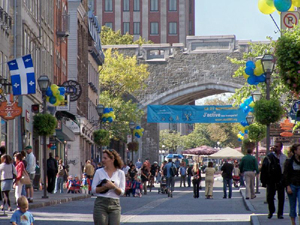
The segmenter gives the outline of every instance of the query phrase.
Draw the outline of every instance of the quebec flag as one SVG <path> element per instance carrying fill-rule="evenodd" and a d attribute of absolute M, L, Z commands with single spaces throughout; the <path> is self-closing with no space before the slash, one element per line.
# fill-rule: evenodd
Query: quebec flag
<path fill-rule="evenodd" d="M 11 76 L 11 80 L 13 95 L 22 95 L 35 94 L 36 92 L 36 84 L 34 70 L 32 59 L 30 54 L 29 54 L 13 60 L 8 62 L 7 62 L 10 72 Z"/>

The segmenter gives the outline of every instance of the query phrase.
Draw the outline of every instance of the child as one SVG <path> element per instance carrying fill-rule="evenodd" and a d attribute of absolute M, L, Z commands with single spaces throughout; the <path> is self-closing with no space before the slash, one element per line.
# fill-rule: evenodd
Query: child
<path fill-rule="evenodd" d="M 72 176 L 70 176 L 72 175 L 68 176 L 67 187 L 67 193 L 74 193 L 75 189 L 74 181 Z"/>
<path fill-rule="evenodd" d="M 75 176 L 75 181 L 74 179 L 73 183 L 74 181 L 75 193 L 80 193 L 80 189 L 81 183 L 78 176 Z"/>
<path fill-rule="evenodd" d="M 133 196 L 136 197 L 140 197 L 142 196 L 141 192 L 142 193 L 143 186 L 140 179 L 138 178 L 136 178 L 136 179 L 133 183 L 132 189 L 134 190 L 133 192 Z"/>
<path fill-rule="evenodd" d="M 82 194 L 88 194 L 89 185 L 89 181 L 86 175 L 86 174 L 85 172 L 82 176 L 81 186 L 81 190 Z"/>
<path fill-rule="evenodd" d="M 126 178 L 126 185 L 125 190 L 126 198 L 127 196 L 130 197 L 130 193 L 132 192 L 132 183 L 128 175 Z"/>
<path fill-rule="evenodd" d="M 33 225 L 34 220 L 33 215 L 28 211 L 28 206 L 29 204 L 27 198 L 24 196 L 22 196 L 18 198 L 17 202 L 19 209 L 14 212 L 10 220 L 10 221 L 12 224 L 13 225 Z"/>

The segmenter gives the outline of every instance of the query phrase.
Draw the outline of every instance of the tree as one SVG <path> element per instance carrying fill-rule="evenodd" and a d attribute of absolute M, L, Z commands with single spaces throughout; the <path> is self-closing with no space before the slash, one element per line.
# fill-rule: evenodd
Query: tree
<path fill-rule="evenodd" d="M 160 133 L 160 149 L 163 149 L 163 144 L 164 146 L 164 148 L 169 150 L 169 152 L 176 152 L 178 147 L 182 145 L 182 139 L 180 133 L 175 131 L 176 132 L 171 132 L 168 130 L 161 130 Z"/>

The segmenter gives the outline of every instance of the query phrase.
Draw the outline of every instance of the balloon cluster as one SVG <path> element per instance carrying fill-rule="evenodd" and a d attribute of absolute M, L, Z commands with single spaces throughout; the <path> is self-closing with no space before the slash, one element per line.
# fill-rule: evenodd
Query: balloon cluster
<path fill-rule="evenodd" d="M 293 11 L 295 7 L 300 7 L 300 0 L 259 0 L 258 3 L 258 7 L 260 11 L 264 14 L 270 14 L 274 12 L 276 9 L 280 14 L 280 12 Z"/>
<path fill-rule="evenodd" d="M 246 63 L 246 67 L 243 75 L 246 80 L 247 80 L 248 84 L 252 85 L 256 85 L 261 82 L 265 82 L 266 77 L 265 77 L 263 69 L 261 62 L 261 60 L 257 60 L 255 63 L 252 61 L 247 61 Z"/>
<path fill-rule="evenodd" d="M 142 137 L 144 130 L 144 129 L 139 126 L 136 126 L 135 130 L 134 128 L 134 133 L 135 137 L 139 138 Z"/>
<path fill-rule="evenodd" d="M 105 108 L 103 112 L 102 119 L 103 122 L 109 122 L 109 123 L 113 122 L 114 118 L 115 120 L 115 115 L 113 109 L 114 108 Z"/>
<path fill-rule="evenodd" d="M 246 99 L 243 99 L 241 105 L 240 103 L 240 107 L 246 115 L 246 117 L 249 112 L 253 112 L 254 110 L 254 102 L 252 96 L 251 96 Z M 242 121 L 240 122 L 241 126 L 239 126 L 239 130 L 240 130 L 237 136 L 238 137 L 238 141 L 242 141 L 244 139 L 244 135 L 247 134 L 248 134 L 248 125 L 249 125 L 247 121 Z"/>
<path fill-rule="evenodd" d="M 47 101 L 55 106 L 57 106 L 61 104 L 65 99 L 65 95 L 66 91 L 65 87 L 60 87 L 55 84 L 52 84 L 46 91 L 46 99 Z"/>

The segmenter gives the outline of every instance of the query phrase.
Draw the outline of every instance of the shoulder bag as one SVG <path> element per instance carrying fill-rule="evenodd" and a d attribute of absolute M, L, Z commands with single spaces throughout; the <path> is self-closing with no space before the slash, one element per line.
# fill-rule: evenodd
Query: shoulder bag
<path fill-rule="evenodd" d="M 20 182 L 25 185 L 31 184 L 31 181 L 29 176 L 26 170 L 24 169 L 22 173 L 22 178 L 21 176 Z"/>

